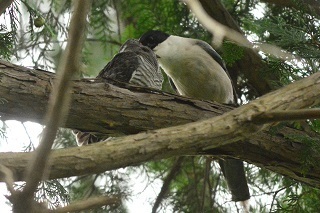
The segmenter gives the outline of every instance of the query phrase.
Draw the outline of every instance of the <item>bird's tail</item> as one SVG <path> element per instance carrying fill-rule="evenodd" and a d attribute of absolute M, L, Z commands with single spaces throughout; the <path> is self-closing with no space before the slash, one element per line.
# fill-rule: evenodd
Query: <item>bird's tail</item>
<path fill-rule="evenodd" d="M 78 146 L 89 145 L 87 144 L 95 143 L 101 141 L 102 141 L 108 137 L 100 137 L 102 136 L 98 133 L 96 134 L 93 132 L 83 132 L 76 130 L 72 130 L 73 134 L 75 135 Z"/>
<path fill-rule="evenodd" d="M 250 207 L 249 198 L 248 200 L 242 201 L 240 201 L 241 207 L 242 205 L 243 211 L 245 213 L 249 213 L 250 211 Z"/>
<path fill-rule="evenodd" d="M 219 162 L 221 168 L 224 176 L 227 182 L 228 187 L 231 192 L 232 196 L 232 200 L 237 202 L 240 201 L 242 206 L 243 206 L 245 212 L 249 212 L 249 201 L 250 195 L 244 169 L 244 165 L 242 161 L 237 159 L 220 159 Z"/>

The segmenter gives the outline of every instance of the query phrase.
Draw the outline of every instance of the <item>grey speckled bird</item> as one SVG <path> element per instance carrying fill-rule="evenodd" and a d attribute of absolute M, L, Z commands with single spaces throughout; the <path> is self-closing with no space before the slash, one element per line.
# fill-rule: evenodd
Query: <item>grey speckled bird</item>
<path fill-rule="evenodd" d="M 195 39 L 176 36 L 159 31 L 149 31 L 142 35 L 140 39 L 141 43 L 151 48 L 157 56 L 160 65 L 166 73 L 171 79 L 171 81 L 179 94 L 199 99 L 214 101 L 227 104 L 236 104 L 237 99 L 234 87 L 231 80 L 225 65 L 219 54 L 207 43 L 203 41 Z M 219 161 L 220 166 L 223 172 L 234 201 L 240 201 L 245 208 L 245 212 L 249 210 L 246 206 L 247 202 L 250 197 L 249 191 L 244 171 L 244 166 L 242 160 L 232 159 L 224 159 Z"/>
<path fill-rule="evenodd" d="M 119 53 L 115 55 L 113 59 L 101 70 L 97 77 L 97 78 L 101 79 L 110 80 L 115 80 L 119 82 L 129 83 L 133 85 L 152 88 L 160 90 L 162 88 L 163 78 L 155 53 L 149 48 L 141 44 L 138 40 L 134 39 L 128 39 L 120 48 Z M 80 146 L 101 141 L 102 140 L 107 139 L 100 136 L 102 135 L 98 133 L 88 132 L 82 132 L 77 130 L 73 130 L 73 132 L 76 136 L 77 144 Z"/>

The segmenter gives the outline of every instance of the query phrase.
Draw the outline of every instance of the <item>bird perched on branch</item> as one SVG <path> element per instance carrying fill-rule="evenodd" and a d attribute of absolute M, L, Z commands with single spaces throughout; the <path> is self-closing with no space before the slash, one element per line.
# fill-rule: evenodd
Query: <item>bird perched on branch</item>
<path fill-rule="evenodd" d="M 121 82 L 143 87 L 147 87 L 160 90 L 162 88 L 163 78 L 155 53 L 151 49 L 146 46 L 142 45 L 138 40 L 134 39 L 128 39 L 120 48 L 119 53 L 115 55 L 111 61 L 101 70 L 97 77 L 99 79 L 103 79 L 111 83 L 114 83 L 111 81 Z M 80 146 L 100 141 L 107 138 L 101 138 L 101 135 L 97 133 L 87 132 L 83 132 L 76 130 L 73 131 L 76 136 L 77 144 Z"/>
<path fill-rule="evenodd" d="M 237 100 L 235 90 L 225 65 L 221 57 L 209 44 L 203 41 L 195 39 L 181 37 L 172 35 L 159 31 L 149 31 L 142 35 L 139 40 L 142 44 L 152 49 L 155 53 L 158 59 L 160 65 L 172 81 L 179 94 L 199 99 L 214 101 L 227 104 L 236 104 Z M 247 201 L 250 197 L 248 186 L 244 171 L 244 166 L 242 160 L 232 159 L 221 159 L 219 163 L 226 180 L 234 201 L 242 201 L 242 205 L 246 205 Z"/>

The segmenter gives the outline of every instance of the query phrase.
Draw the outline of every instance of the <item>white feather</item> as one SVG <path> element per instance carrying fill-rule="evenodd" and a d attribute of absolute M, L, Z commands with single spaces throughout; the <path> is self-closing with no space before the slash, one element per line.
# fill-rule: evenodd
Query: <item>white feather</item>
<path fill-rule="evenodd" d="M 183 95 L 200 99 L 215 101 L 222 103 L 229 103 L 233 102 L 233 90 L 231 80 L 223 68 L 204 50 L 196 44 L 197 40 L 175 36 L 171 36 L 153 49 L 159 58 L 159 63 L 164 70 L 173 80 L 180 94 Z"/>

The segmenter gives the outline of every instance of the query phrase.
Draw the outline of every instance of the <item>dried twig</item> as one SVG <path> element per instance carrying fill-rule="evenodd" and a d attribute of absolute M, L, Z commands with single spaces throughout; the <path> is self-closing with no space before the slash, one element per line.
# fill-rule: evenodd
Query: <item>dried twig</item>
<path fill-rule="evenodd" d="M 174 180 L 179 173 L 181 169 L 181 167 L 185 157 L 178 157 L 177 159 L 172 166 L 171 169 L 168 174 L 165 178 L 163 182 L 163 184 L 160 191 L 152 208 L 152 213 L 156 213 L 158 208 L 160 204 L 167 194 L 168 193 L 171 182 Z"/>
<path fill-rule="evenodd" d="M 45 174 L 45 169 L 48 165 L 48 158 L 58 127 L 60 126 L 68 111 L 70 100 L 71 100 L 69 91 L 72 86 L 71 80 L 73 75 L 79 70 L 80 57 L 84 40 L 84 35 L 87 15 L 91 6 L 91 0 L 85 1 L 74 1 L 74 12 L 72 16 L 70 24 L 69 37 L 66 50 L 61 59 L 58 69 L 56 82 L 55 82 L 53 91 L 50 98 L 46 118 L 46 128 L 44 129 L 43 136 L 38 147 L 35 152 L 27 169 L 26 176 L 26 185 L 22 192 L 12 199 L 13 203 L 13 208 L 15 212 L 32 212 L 32 206 L 33 196 L 39 182 L 43 177 L 44 172 Z"/>
<path fill-rule="evenodd" d="M 14 194 L 15 191 L 13 187 L 14 181 L 13 175 L 11 170 L 5 166 L 0 164 L 0 178 L 1 176 L 6 184 L 8 191 L 12 194 Z"/>
<path fill-rule="evenodd" d="M 289 110 L 281 110 L 265 112 L 252 118 L 252 121 L 257 124 L 261 124 L 268 123 L 286 121 L 295 121 L 299 120 L 316 119 L 320 119 L 320 108 L 312 108 L 310 109 Z"/>
<path fill-rule="evenodd" d="M 216 46 L 220 46 L 224 38 L 226 38 L 234 42 L 239 45 L 259 51 L 259 50 L 271 55 L 275 56 L 275 57 L 283 59 L 288 60 L 296 59 L 296 57 L 284 50 L 276 46 L 268 44 L 257 44 L 259 43 L 254 44 L 250 42 L 247 38 L 240 33 L 232 29 L 221 24 L 209 16 L 203 8 L 198 0 L 183 0 L 188 6 L 198 19 L 201 24 L 210 32 L 213 34 L 213 44 Z"/>
<path fill-rule="evenodd" d="M 85 200 L 79 201 L 70 204 L 70 205 L 53 210 L 49 212 L 56 213 L 77 212 L 84 210 L 92 209 L 95 208 L 107 205 L 110 206 L 117 206 L 121 204 L 121 200 L 119 197 L 113 196 L 114 197 L 106 196 L 102 196 L 104 197 L 99 197 L 89 198 Z"/>

